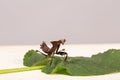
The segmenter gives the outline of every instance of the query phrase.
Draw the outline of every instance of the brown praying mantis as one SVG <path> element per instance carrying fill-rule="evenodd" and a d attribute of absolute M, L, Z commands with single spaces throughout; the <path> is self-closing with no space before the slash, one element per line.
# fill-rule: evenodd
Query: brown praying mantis
<path fill-rule="evenodd" d="M 65 55 L 64 61 L 66 61 L 68 56 L 67 52 L 65 52 L 65 49 L 63 49 L 59 51 L 59 49 L 62 43 L 63 46 L 66 41 L 65 39 L 61 39 L 57 41 L 51 41 L 52 47 L 50 49 L 44 41 L 43 41 L 41 45 L 40 44 L 40 48 L 44 53 L 41 52 L 37 50 L 36 51 L 41 53 L 45 56 L 48 57 L 52 57 L 51 64 L 54 56 L 54 54 L 61 55 L 61 56 Z"/>

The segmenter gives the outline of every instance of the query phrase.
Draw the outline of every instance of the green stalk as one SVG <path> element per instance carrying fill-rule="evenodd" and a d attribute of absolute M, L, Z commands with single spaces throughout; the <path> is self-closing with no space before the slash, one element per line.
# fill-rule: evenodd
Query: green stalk
<path fill-rule="evenodd" d="M 46 66 L 35 66 L 33 67 L 28 67 L 18 68 L 6 69 L 0 70 L 0 74 L 12 73 L 16 72 L 20 72 L 33 70 L 38 70 L 44 68 Z"/>

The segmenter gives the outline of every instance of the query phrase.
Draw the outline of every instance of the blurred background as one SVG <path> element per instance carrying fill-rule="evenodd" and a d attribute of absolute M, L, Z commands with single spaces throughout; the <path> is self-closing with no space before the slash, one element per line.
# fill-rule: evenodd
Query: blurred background
<path fill-rule="evenodd" d="M 0 0 L 0 45 L 27 45 L 40 44 L 43 40 L 47 42 L 54 40 L 58 40 L 62 38 L 66 38 L 67 40 L 67 44 L 73 44 L 102 43 L 120 43 L 120 8 L 120 0 Z"/>

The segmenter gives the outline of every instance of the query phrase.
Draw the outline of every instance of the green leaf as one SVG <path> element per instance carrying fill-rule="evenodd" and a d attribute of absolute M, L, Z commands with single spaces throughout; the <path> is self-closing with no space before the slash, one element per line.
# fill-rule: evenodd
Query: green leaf
<path fill-rule="evenodd" d="M 51 58 L 44 57 L 44 56 L 38 53 L 37 53 L 33 50 L 28 51 L 24 57 L 24 65 L 29 66 L 39 66 L 44 65 L 45 67 L 41 69 L 42 71 L 43 72 L 49 74 L 62 74 L 74 76 L 84 76 L 97 75 L 110 74 L 108 73 L 120 72 L 120 49 L 110 49 L 102 53 L 97 53 L 99 54 L 94 55 L 91 57 L 68 57 L 67 61 L 65 62 L 63 57 L 57 57 L 55 56 L 53 60 L 51 65 L 50 66 Z"/>
<path fill-rule="evenodd" d="M 25 56 L 24 54 L 23 63 L 24 65 L 29 67 L 36 64 L 36 62 L 38 64 L 39 60 L 41 63 L 41 60 L 45 58 L 45 56 L 33 50 L 28 50 L 30 51 L 26 52 Z M 37 65 L 36 65 L 36 66 L 37 66 Z"/>
<path fill-rule="evenodd" d="M 65 74 L 70 75 L 70 74 L 67 69 L 66 67 L 59 65 L 57 66 L 56 66 L 54 70 L 53 69 L 52 74 Z"/>

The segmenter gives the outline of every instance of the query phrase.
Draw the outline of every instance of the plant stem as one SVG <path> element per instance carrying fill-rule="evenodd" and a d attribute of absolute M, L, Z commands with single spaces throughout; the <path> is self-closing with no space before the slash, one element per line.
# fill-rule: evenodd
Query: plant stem
<path fill-rule="evenodd" d="M 35 66 L 33 67 L 28 67 L 18 68 L 6 69 L 0 70 L 0 74 L 11 73 L 16 72 L 20 72 L 33 70 L 38 70 L 45 67 L 46 66 Z"/>

